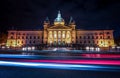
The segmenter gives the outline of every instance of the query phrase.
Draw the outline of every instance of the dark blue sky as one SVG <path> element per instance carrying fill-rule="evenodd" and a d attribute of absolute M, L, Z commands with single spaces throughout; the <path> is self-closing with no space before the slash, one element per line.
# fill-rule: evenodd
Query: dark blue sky
<path fill-rule="evenodd" d="M 2 19 L 0 22 L 0 31 L 3 31 L 12 28 L 13 25 L 16 28 L 23 29 L 27 28 L 31 29 L 30 28 L 34 29 L 39 28 L 39 29 L 43 27 L 43 23 L 44 19 L 48 16 L 52 23 L 55 18 L 56 18 L 58 9 L 59 10 L 61 10 L 62 16 L 65 20 L 66 21 L 68 21 L 71 15 L 73 17 L 76 22 L 77 26 L 77 28 L 82 29 L 114 29 L 115 31 L 116 36 L 119 36 L 120 32 L 120 1 L 118 0 L 5 0 L 1 2 L 0 1 L 1 8 L 0 6 L 1 10 L 0 18 Z"/>

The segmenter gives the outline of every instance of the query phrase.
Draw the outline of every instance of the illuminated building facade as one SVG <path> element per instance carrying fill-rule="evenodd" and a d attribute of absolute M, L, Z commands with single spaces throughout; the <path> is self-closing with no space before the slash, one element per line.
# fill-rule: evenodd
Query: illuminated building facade
<path fill-rule="evenodd" d="M 74 21 L 71 16 L 68 26 L 67 24 L 66 26 L 65 20 L 61 17 L 61 14 L 59 10 L 56 20 L 55 18 L 54 22 L 55 23 L 51 25 L 51 24 L 48 18 L 47 17 L 45 21 L 44 22 L 44 29 L 42 30 L 34 30 L 28 31 L 30 30 L 25 31 L 19 30 L 20 31 L 16 30 L 9 30 L 8 33 L 8 37 L 6 45 L 9 46 L 13 47 L 30 46 L 39 45 L 44 44 L 48 46 L 71 46 L 76 44 L 76 45 L 78 44 L 84 46 L 89 46 L 106 47 L 110 47 L 114 46 L 114 43 L 113 30 L 84 30 L 76 29 L 75 21 Z"/>

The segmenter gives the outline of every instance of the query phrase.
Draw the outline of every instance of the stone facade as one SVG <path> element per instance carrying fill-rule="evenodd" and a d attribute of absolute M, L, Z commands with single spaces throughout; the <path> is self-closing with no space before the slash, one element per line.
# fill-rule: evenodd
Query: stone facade
<path fill-rule="evenodd" d="M 27 31 L 29 30 L 25 31 L 11 30 L 7 32 L 9 33 L 8 34 L 7 45 L 6 43 L 7 46 L 16 47 L 17 46 L 18 47 L 25 46 L 38 45 L 42 44 L 42 42 L 43 38 L 42 40 L 43 35 L 43 31 L 39 30 L 40 31 Z"/>
<path fill-rule="evenodd" d="M 45 21 L 44 22 L 44 29 L 42 30 L 25 30 L 27 31 L 18 30 L 20 31 L 16 30 L 9 30 L 8 33 L 8 37 L 6 45 L 9 46 L 14 47 L 31 46 L 38 45 L 38 46 L 42 44 L 48 45 L 51 46 L 55 45 L 60 46 L 69 45 L 78 44 L 82 46 L 89 46 L 106 47 L 110 47 L 114 46 L 114 43 L 113 30 L 84 30 L 76 29 L 75 21 L 74 21 L 71 16 L 70 21 L 67 26 L 64 20 L 61 16 L 61 14 L 62 13 L 58 12 L 58 16 L 57 17 L 54 21 L 54 24 L 51 25 L 51 23 L 47 17 Z"/>

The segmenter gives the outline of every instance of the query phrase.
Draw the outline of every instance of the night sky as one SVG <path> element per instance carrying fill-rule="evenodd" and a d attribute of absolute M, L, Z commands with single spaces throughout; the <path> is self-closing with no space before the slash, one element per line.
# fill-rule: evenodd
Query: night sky
<path fill-rule="evenodd" d="M 19 29 L 42 29 L 43 27 L 43 22 L 47 16 L 48 16 L 52 24 L 58 13 L 58 10 L 60 10 L 63 18 L 65 19 L 66 23 L 68 23 L 71 15 L 76 22 L 76 28 L 83 29 L 114 29 L 115 31 L 115 35 L 116 37 L 120 35 L 120 1 L 118 0 L 5 0 L 1 2 L 0 3 L 0 24 L 0 31 L 2 31 L 4 32 L 13 27 Z"/>

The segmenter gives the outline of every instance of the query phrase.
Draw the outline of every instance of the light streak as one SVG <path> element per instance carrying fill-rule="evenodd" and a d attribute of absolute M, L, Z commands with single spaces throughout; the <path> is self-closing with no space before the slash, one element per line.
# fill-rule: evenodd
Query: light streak
<path fill-rule="evenodd" d="M 23 62 L 19 62 L 5 61 L 0 61 L 0 65 L 5 66 L 13 66 L 22 67 L 26 67 L 39 68 L 44 68 L 57 69 L 62 69 L 75 70 L 98 70 L 99 69 L 100 70 L 104 68 L 105 69 L 114 69 L 106 66 L 102 66 L 90 65 L 85 65 L 71 64 L 64 64 L 50 63 L 37 63 Z M 117 67 L 116 69 L 118 69 Z M 115 67 L 114 68 L 115 70 Z"/>

